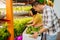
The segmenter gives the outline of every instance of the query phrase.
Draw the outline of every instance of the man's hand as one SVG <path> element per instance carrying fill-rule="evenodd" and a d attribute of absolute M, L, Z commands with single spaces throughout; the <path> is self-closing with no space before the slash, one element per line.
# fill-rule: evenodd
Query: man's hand
<path fill-rule="evenodd" d="M 38 36 L 38 32 L 35 32 L 32 37 L 36 39 Z"/>

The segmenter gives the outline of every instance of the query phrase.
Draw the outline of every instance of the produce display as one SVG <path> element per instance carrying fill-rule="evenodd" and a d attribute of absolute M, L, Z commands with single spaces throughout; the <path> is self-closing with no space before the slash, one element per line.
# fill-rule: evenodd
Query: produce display
<path fill-rule="evenodd" d="M 28 40 L 26 39 L 31 40 L 41 40 L 41 36 L 42 35 L 38 34 L 37 38 L 33 38 L 32 35 L 33 37 L 34 32 L 37 32 L 43 27 L 39 28 L 41 27 L 37 27 L 37 28 L 32 26 L 28 26 L 23 33 L 23 40 Z"/>
<path fill-rule="evenodd" d="M 15 35 L 14 33 L 15 37 L 22 34 L 26 27 L 25 24 L 26 26 L 27 22 L 28 22 L 33 18 L 31 18 L 27 17 L 29 18 L 17 19 L 19 18 L 15 19 L 14 20 L 14 31 Z"/>
<path fill-rule="evenodd" d="M 26 31 L 27 34 L 31 34 L 31 35 L 35 33 L 33 32 L 37 32 L 43 27 L 37 27 L 29 26 L 27 30 Z"/>
<path fill-rule="evenodd" d="M 13 9 L 15 11 L 24 11 L 22 10 L 27 11 L 28 11 L 33 7 L 31 6 L 14 6 Z"/>
<path fill-rule="evenodd" d="M 32 7 L 33 6 L 14 6 L 13 9 L 14 14 L 17 15 L 15 14 L 21 15 L 28 14 L 30 10 Z"/>
<path fill-rule="evenodd" d="M 0 26 L 0 40 L 7 40 L 7 39 L 10 35 L 10 33 L 8 31 L 6 26 L 8 25 L 4 24 L 1 28 Z M 4 25 L 5 25 L 5 26 L 4 27 Z"/>
<path fill-rule="evenodd" d="M 13 13 L 28 13 L 32 7 L 33 6 L 13 6 Z M 1 11 L 2 9 L 2 11 L 7 9 L 5 8 L 0 8 Z M 6 11 L 3 12 L 6 13 Z"/>
<path fill-rule="evenodd" d="M 25 18 L 20 18 L 22 19 L 16 18 L 14 20 L 14 36 L 16 37 L 20 35 L 22 35 L 22 34 L 26 27 L 27 22 L 28 22 L 33 18 L 31 17 L 27 17 Z M 5 26 L 3 27 L 7 27 L 7 23 L 6 23 L 2 25 Z M 7 28 L 5 28 L 5 29 L 6 29 Z M 3 35 L 4 35 L 4 34 L 3 33 Z"/>

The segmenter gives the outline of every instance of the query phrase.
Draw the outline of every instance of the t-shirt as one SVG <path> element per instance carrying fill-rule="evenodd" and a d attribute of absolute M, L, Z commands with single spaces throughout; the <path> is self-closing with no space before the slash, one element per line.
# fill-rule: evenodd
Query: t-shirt
<path fill-rule="evenodd" d="M 33 16 L 33 23 L 37 24 L 35 25 L 42 24 L 42 14 L 37 13 L 37 14 Z"/>

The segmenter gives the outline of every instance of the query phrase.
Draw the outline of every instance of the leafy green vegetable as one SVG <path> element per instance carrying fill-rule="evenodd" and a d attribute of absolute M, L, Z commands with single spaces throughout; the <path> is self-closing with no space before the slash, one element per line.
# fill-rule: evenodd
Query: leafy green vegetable
<path fill-rule="evenodd" d="M 28 27 L 28 29 L 26 31 L 27 34 L 34 34 L 34 32 L 38 32 L 42 27 L 36 27 L 38 28 L 32 26 Z"/>
<path fill-rule="evenodd" d="M 7 40 L 7 39 L 10 35 L 10 34 L 7 30 L 7 28 L 3 27 L 4 28 L 0 28 L 0 40 Z"/>
<path fill-rule="evenodd" d="M 24 18 L 20 19 L 16 18 L 15 20 L 14 18 L 14 35 L 15 37 L 22 34 L 26 27 L 27 26 L 25 26 L 27 22 L 28 22 L 33 18 Z"/>
<path fill-rule="evenodd" d="M 22 10 L 27 11 L 28 11 L 33 7 L 31 6 L 16 6 L 18 7 L 13 7 L 13 10 L 16 11 L 24 11 Z"/>
<path fill-rule="evenodd" d="M 28 18 L 21 18 L 23 19 L 15 18 L 14 21 L 14 35 L 15 37 L 21 35 L 25 29 L 27 27 L 25 26 L 27 23 L 28 22 L 33 18 L 29 17 L 26 17 Z M 1 35 L 0 38 L 2 39 L 3 39 L 9 35 L 6 33 L 5 33 L 7 30 L 7 23 L 5 23 L 4 25 L 3 23 L 4 29 L 2 30 L 0 29 L 1 34 L 0 35 Z M 2 38 L 1 37 L 2 35 Z"/>

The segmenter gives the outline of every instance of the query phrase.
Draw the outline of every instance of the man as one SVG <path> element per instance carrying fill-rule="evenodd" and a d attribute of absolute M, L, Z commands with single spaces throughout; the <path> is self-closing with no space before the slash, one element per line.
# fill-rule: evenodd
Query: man
<path fill-rule="evenodd" d="M 37 2 L 33 2 L 35 3 L 32 3 L 33 8 L 37 11 L 40 12 L 42 9 L 43 13 L 43 24 L 38 25 L 38 26 L 43 25 L 43 27 L 39 32 L 35 32 L 33 35 L 34 38 L 37 38 L 38 34 L 40 34 L 44 32 L 46 33 L 46 40 L 56 40 L 57 35 L 60 30 L 59 31 L 60 27 L 59 22 L 58 23 L 58 18 L 55 13 L 52 7 L 50 7 L 42 3 Z"/>

